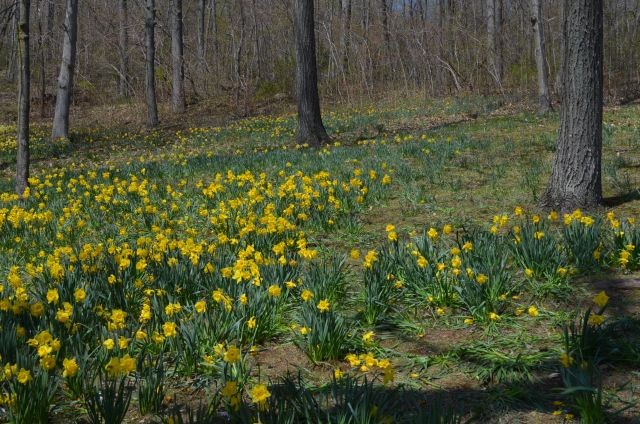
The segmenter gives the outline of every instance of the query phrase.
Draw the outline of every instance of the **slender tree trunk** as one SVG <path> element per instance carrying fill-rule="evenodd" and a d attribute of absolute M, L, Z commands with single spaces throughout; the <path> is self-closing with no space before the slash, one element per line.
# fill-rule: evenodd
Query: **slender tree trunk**
<path fill-rule="evenodd" d="M 548 72 L 546 62 L 546 54 L 544 34 L 544 30 L 542 8 L 541 0 L 531 0 L 532 10 L 532 16 L 531 21 L 533 30 L 535 45 L 535 57 L 537 69 L 538 90 L 539 98 L 539 113 L 548 113 L 552 108 L 550 98 L 548 83 Z"/>
<path fill-rule="evenodd" d="M 217 0 L 211 0 L 210 5 L 211 23 L 210 23 L 212 46 L 212 57 L 214 62 L 214 66 L 216 73 L 219 68 L 218 64 L 220 61 L 218 56 L 219 48 L 218 37 L 217 14 Z"/>
<path fill-rule="evenodd" d="M 256 69 L 255 78 L 259 83 L 263 77 L 262 67 L 263 59 L 260 46 L 261 46 L 260 40 L 262 39 L 258 23 L 257 12 L 257 4 L 256 0 L 252 0 L 252 22 L 253 28 L 252 30 L 253 34 L 254 54 Z"/>
<path fill-rule="evenodd" d="M 197 57 L 202 70 L 204 69 L 206 61 L 206 45 L 205 30 L 206 28 L 205 21 L 207 0 L 198 0 L 197 19 Z"/>
<path fill-rule="evenodd" d="M 352 3 L 351 0 L 341 0 L 341 27 L 339 43 L 339 57 L 338 59 L 341 72 L 343 75 L 348 65 L 348 57 L 349 43 L 351 28 Z"/>
<path fill-rule="evenodd" d="M 119 0 L 119 43 L 120 57 L 119 84 L 118 88 L 120 97 L 129 97 L 129 46 L 128 23 L 128 4 L 127 0 Z"/>
<path fill-rule="evenodd" d="M 69 138 L 69 115 L 72 92 L 76 58 L 77 30 L 78 0 L 67 0 L 67 4 L 64 28 L 62 61 L 58 81 L 58 85 L 52 132 L 52 138 Z"/>
<path fill-rule="evenodd" d="M 7 81 L 11 82 L 15 82 L 16 77 L 17 65 L 17 43 L 18 45 L 17 35 L 19 30 L 18 27 L 18 19 L 19 12 L 18 8 L 15 8 L 12 15 L 11 20 L 11 25 L 8 52 L 9 50 L 9 60 L 8 65 L 6 71 L 6 77 Z"/>
<path fill-rule="evenodd" d="M 18 6 L 19 22 L 17 26 L 18 32 L 19 85 L 18 102 L 18 123 L 17 128 L 18 132 L 16 178 L 16 193 L 22 198 L 24 192 L 28 184 L 30 159 L 29 152 L 29 124 L 30 102 L 30 68 L 29 45 L 29 32 L 30 0 L 20 0 Z"/>
<path fill-rule="evenodd" d="M 244 5 L 244 0 L 238 1 L 239 7 L 239 11 L 240 23 L 239 28 L 240 34 L 234 50 L 234 76 L 236 81 L 235 94 L 235 101 L 236 107 L 239 107 L 240 94 L 241 92 L 243 79 L 242 70 L 242 63 L 245 34 L 246 19 Z"/>
<path fill-rule="evenodd" d="M 382 18 L 383 33 L 384 41 L 387 54 L 390 54 L 391 48 L 391 39 L 389 25 L 388 7 L 387 0 L 380 0 L 381 20 Z"/>
<path fill-rule="evenodd" d="M 296 0 L 295 7 L 295 17 L 296 61 L 296 84 L 298 111 L 298 125 L 296 138 L 299 143 L 307 143 L 313 146 L 319 146 L 330 139 L 324 127 L 321 116 L 318 88 L 315 36 L 314 7 L 313 0 Z"/>
<path fill-rule="evenodd" d="M 486 8 L 487 30 L 489 50 L 491 61 L 491 69 L 492 75 L 498 86 L 501 87 L 502 83 L 503 68 L 502 57 L 501 32 L 502 16 L 502 0 L 486 0 Z"/>
<path fill-rule="evenodd" d="M 157 126 L 159 122 L 158 116 L 155 81 L 155 27 L 156 23 L 155 16 L 156 12 L 155 5 L 155 0 L 146 0 L 145 15 L 145 37 L 146 59 L 146 71 L 145 75 L 146 95 L 146 99 L 148 114 L 148 125 L 153 127 Z"/>
<path fill-rule="evenodd" d="M 40 117 L 44 118 L 45 114 L 46 82 L 46 56 L 44 27 L 45 11 L 45 2 L 41 1 L 38 5 L 38 12 L 37 16 L 38 20 L 38 37 L 39 59 L 39 65 L 40 71 L 39 71 L 40 101 Z"/>
<path fill-rule="evenodd" d="M 185 111 L 184 65 L 183 44 L 182 2 L 183 0 L 172 0 L 171 9 L 171 49 L 173 74 L 172 95 L 172 107 L 174 112 L 181 113 Z"/>
<path fill-rule="evenodd" d="M 541 201 L 541 206 L 565 212 L 580 208 L 592 208 L 602 203 L 601 173 L 603 87 L 603 0 L 564 0 L 563 30 L 565 41 L 565 52 L 563 60 L 563 92 L 558 143 L 552 172 L 547 189 Z"/>

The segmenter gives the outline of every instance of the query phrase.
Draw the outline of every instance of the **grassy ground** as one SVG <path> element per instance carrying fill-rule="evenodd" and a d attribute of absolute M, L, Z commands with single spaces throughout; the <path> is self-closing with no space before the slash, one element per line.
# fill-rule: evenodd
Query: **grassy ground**
<path fill-rule="evenodd" d="M 36 234 L 27 229 L 3 234 L 0 275 L 9 274 L 12 266 L 26 268 L 40 249 L 52 256 L 56 247 L 70 245 L 79 250 L 84 243 L 135 243 L 155 225 L 172 229 L 175 240 L 193 239 L 214 245 L 220 234 L 202 218 L 202 208 L 220 214 L 219 206 L 202 197 L 202 189 L 226 172 L 266 174 L 255 187 L 284 184 L 287 175 L 311 176 L 327 171 L 339 186 L 361 178 L 368 190 L 361 201 L 349 190 L 340 193 L 343 206 L 330 213 L 295 205 L 312 218 L 296 220 L 296 231 L 303 231 L 307 245 L 317 253 L 316 263 L 331 264 L 332 258 L 345 257 L 345 266 L 330 268 L 321 276 L 338 276 L 343 282 L 331 303 L 349 329 L 345 345 L 351 351 L 391 360 L 396 377 L 392 385 L 377 384 L 370 390 L 371 402 L 386 412 L 415 406 L 434 411 L 439 404 L 450 405 L 466 420 L 481 422 L 570 422 L 580 412 L 572 395 L 563 391 L 561 356 L 564 351 L 562 327 L 591 305 L 593 296 L 604 289 L 610 297 L 606 341 L 616 352 L 597 365 L 611 422 L 637 422 L 640 360 L 640 298 L 629 267 L 621 269 L 613 256 L 549 289 L 549 275 L 527 278 L 512 253 L 505 253 L 510 298 L 501 300 L 500 320 L 487 320 L 476 314 L 454 294 L 441 297 L 431 288 L 381 296 L 382 311 L 369 320 L 371 293 L 366 292 L 374 276 L 361 266 L 367 250 L 378 251 L 385 264 L 384 249 L 394 249 L 387 226 L 393 224 L 401 246 L 430 228 L 453 227 L 454 233 L 441 241 L 434 259 L 453 260 L 447 250 L 468 239 L 480 247 L 495 215 L 507 214 L 525 229 L 527 220 L 513 216 L 514 207 L 521 206 L 530 220 L 546 182 L 554 152 L 558 115 L 537 116 L 525 105 L 504 104 L 499 99 L 467 98 L 424 101 L 385 102 L 356 109 L 336 107 L 326 114 L 325 123 L 336 144 L 318 151 L 294 144 L 295 118 L 291 115 L 250 118 L 216 126 L 189 124 L 195 117 L 155 130 L 140 130 L 126 122 L 126 109 L 113 112 L 119 125 L 80 127 L 69 142 L 48 142 L 46 126 L 36 125 L 33 146 L 33 176 L 53 185 L 36 190 L 43 196 L 26 207 L 50 209 L 58 224 Z M 374 365 L 367 374 L 350 367 L 342 351 L 337 359 L 314 358 L 299 331 L 306 309 L 297 299 L 313 266 L 301 259 L 301 271 L 290 271 L 304 282 L 276 306 L 278 317 L 263 338 L 246 340 L 242 335 L 221 336 L 216 342 L 239 343 L 246 355 L 248 381 L 276 381 L 288 372 L 299 373 L 311 391 L 329 387 L 336 368 L 355 376 L 376 374 Z M 608 207 L 593 216 L 613 212 L 620 217 L 637 217 L 640 206 L 640 106 L 607 109 L 605 114 L 603 184 Z M 184 359 L 175 346 L 166 350 L 175 369 L 166 376 L 166 398 L 158 413 L 144 416 L 148 422 L 166 419 L 178 409 L 208 397 L 224 371 L 205 373 L 178 367 Z M 147 200 L 128 198 L 102 212 L 91 200 L 108 182 L 118 186 L 115 177 L 127 183 L 146 179 L 151 190 Z M 14 156 L 13 126 L 0 126 L 0 191 L 11 191 Z M 58 392 L 53 415 L 60 421 L 75 416 L 82 402 Z M 398 265 L 412 254 L 389 253 L 390 268 L 410 286 L 412 266 Z M 185 298 L 179 290 L 210 290 L 212 285 L 185 285 L 171 288 L 184 307 L 197 299 Z M 134 329 L 142 301 L 123 301 L 133 320 L 126 327 Z M 140 211 L 150 203 L 168 214 L 150 218 Z M 26 283 L 51 288 L 52 282 L 45 274 Z M 135 397 L 126 419 L 136 423 L 140 418 Z M 82 182 L 94 172 L 113 174 L 83 186 Z M 77 272 L 64 281 L 75 288 L 86 277 Z M 275 241 L 256 239 L 267 255 Z M 96 298 L 97 305 L 114 308 L 115 301 Z M 154 273 L 172 281 L 168 270 L 159 266 Z M 213 253 L 216 269 L 230 264 Z M 63 230 L 83 220 L 86 230 Z M 498 243 L 507 244 L 510 233 L 506 226 Z M 108 333 L 87 335 L 90 340 L 104 340 Z M 287 276 L 268 274 L 282 286 Z M 371 412 L 359 422 L 378 422 Z M 10 209 L 16 202 L 5 195 L 5 207 Z M 200 354 L 214 343 L 201 341 Z M 68 215 L 75 199 L 83 205 Z M 560 234 L 562 229 L 552 225 L 546 231 Z M 238 187 L 237 197 L 253 195 Z M 278 214 L 287 206 L 274 200 Z M 249 242 L 240 235 L 238 247 L 245 247 Z M 215 280 L 230 293 L 234 286 Z M 138 344 L 126 352 L 141 354 Z M 170 287 L 145 281 L 152 288 Z M 106 279 L 108 267 L 97 272 Z M 237 259 L 237 248 L 226 252 Z M 362 337 L 372 330 L 372 342 Z M 576 266 L 567 255 L 567 267 Z M 615 279 L 625 279 L 626 289 Z M 213 199 L 228 201 L 224 194 Z M 254 211 L 250 201 L 245 212 Z M 305 201 L 301 193 L 294 202 Z M 390 184 L 381 182 L 388 174 Z"/>

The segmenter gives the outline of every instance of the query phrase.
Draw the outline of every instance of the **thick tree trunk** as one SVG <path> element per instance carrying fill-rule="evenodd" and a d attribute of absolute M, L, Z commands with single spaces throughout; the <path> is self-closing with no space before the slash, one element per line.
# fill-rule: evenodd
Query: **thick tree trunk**
<path fill-rule="evenodd" d="M 489 52 L 491 60 L 491 73 L 496 83 L 500 88 L 502 85 L 503 67 L 501 35 L 502 17 L 502 0 L 486 0 L 487 33 L 488 37 Z"/>
<path fill-rule="evenodd" d="M 18 100 L 18 123 L 17 128 L 18 132 L 17 149 L 16 184 L 16 193 L 22 198 L 24 192 L 28 184 L 30 159 L 29 150 L 29 124 L 30 102 L 30 68 L 29 45 L 29 30 L 30 0 L 20 0 L 18 6 L 19 22 L 17 26 L 18 32 L 19 87 Z"/>
<path fill-rule="evenodd" d="M 77 28 L 78 0 L 67 0 L 67 4 L 64 27 L 62 60 L 58 81 L 58 85 L 52 132 L 52 138 L 69 138 L 69 117 L 70 105 L 73 87 L 73 82 L 76 58 Z"/>
<path fill-rule="evenodd" d="M 172 93 L 172 107 L 174 112 L 181 113 L 185 111 L 185 99 L 184 76 L 183 34 L 182 11 L 182 0 L 172 0 L 171 9 L 171 48 L 173 76 Z"/>
<path fill-rule="evenodd" d="M 295 15 L 296 62 L 296 84 L 298 111 L 298 125 L 296 138 L 299 143 L 307 143 L 313 146 L 318 146 L 330 139 L 322 122 L 317 82 L 317 70 L 314 21 L 314 9 L 313 0 L 296 0 Z"/>
<path fill-rule="evenodd" d="M 539 113 L 548 113 L 552 108 L 550 98 L 548 83 L 548 72 L 546 62 L 546 54 L 544 34 L 544 27 L 542 19 L 542 4 L 541 0 L 531 0 L 532 10 L 532 16 L 531 20 L 534 37 L 535 47 L 535 56 L 537 71 L 539 106 Z"/>
<path fill-rule="evenodd" d="M 119 0 L 119 6 L 118 10 L 119 14 L 119 36 L 120 70 L 118 90 L 121 97 L 128 97 L 129 93 L 129 46 L 128 23 L 128 4 L 127 0 Z"/>
<path fill-rule="evenodd" d="M 592 208 L 602 203 L 601 173 L 603 87 L 603 0 L 565 0 L 563 29 L 565 41 L 565 50 L 563 60 L 563 92 L 558 143 L 552 172 L 547 189 L 541 201 L 541 206 L 566 212 L 579 208 Z"/>
<path fill-rule="evenodd" d="M 158 125 L 158 116 L 156 96 L 155 79 L 155 27 L 156 23 L 155 18 L 156 11 L 155 6 L 155 0 L 146 0 L 145 15 L 145 38 L 146 60 L 146 71 L 145 75 L 146 95 L 146 100 L 148 112 L 148 125 L 154 127 Z"/>

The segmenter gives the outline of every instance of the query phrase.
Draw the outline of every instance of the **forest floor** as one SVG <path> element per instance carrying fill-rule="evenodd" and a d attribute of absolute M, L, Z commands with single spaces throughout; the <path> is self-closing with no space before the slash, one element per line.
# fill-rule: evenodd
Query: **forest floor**
<path fill-rule="evenodd" d="M 256 187 L 285 184 L 285 174 L 322 182 L 321 172 L 328 172 L 343 188 L 342 211 L 326 215 L 303 211 L 296 224 L 323 265 L 342 257 L 345 263 L 325 273 L 339 278 L 331 305 L 349 327 L 339 358 L 317 358 L 299 330 L 305 321 L 305 304 L 298 300 L 309 270 L 290 271 L 303 282 L 288 295 L 271 330 L 249 343 L 239 335 L 216 341 L 242 345 L 250 381 L 276 382 L 287 373 L 299 374 L 312 392 L 331 386 L 335 370 L 375 380 L 370 408 L 383 410 L 349 422 L 411 421 L 415 408 L 428 410 L 447 405 L 465 422 L 518 423 L 574 422 L 586 413 L 566 380 L 560 358 L 567 352 L 563 330 L 581 318 L 599 292 L 606 291 L 609 301 L 597 343 L 608 343 L 607 353 L 595 353 L 591 394 L 600 393 L 609 422 L 636 423 L 640 414 L 640 287 L 638 252 L 629 247 L 630 264 L 620 267 L 616 219 L 629 223 L 628 236 L 635 233 L 634 219 L 640 218 L 640 105 L 605 109 L 603 149 L 603 187 L 607 207 L 591 213 L 599 229 L 597 249 L 603 257 L 583 268 L 563 226 L 536 209 L 553 161 L 559 114 L 538 115 L 527 104 L 506 104 L 499 99 L 473 97 L 456 99 L 385 101 L 356 108 L 337 106 L 325 111 L 324 121 L 334 144 L 318 151 L 294 144 L 295 116 L 290 113 L 234 120 L 224 119 L 214 107 L 195 106 L 185 117 L 171 117 L 157 129 L 143 129 L 144 111 L 126 104 L 74 112 L 71 141 L 49 141 L 47 124 L 36 122 L 32 127 L 32 175 L 40 181 L 51 180 L 53 186 L 36 190 L 42 196 L 31 205 L 35 210 L 40 202 L 60 220 L 84 189 L 75 184 L 107 172 L 127 182 L 144 180 L 161 191 L 148 197 L 162 212 L 173 191 L 181 199 L 171 215 L 176 238 L 188 236 L 211 244 L 220 237 L 197 217 L 218 209 L 201 195 L 219 172 L 224 187 L 227 173 L 267 175 Z M 206 399 L 219 374 L 203 375 L 177 366 L 166 376 L 164 403 L 157 412 L 141 417 L 137 390 L 125 422 L 163 422 Z M 473 301 L 455 271 L 477 276 L 483 267 L 471 253 L 459 250 L 467 240 L 503 257 L 508 279 L 501 291 Z M 93 232 L 68 241 L 79 249 L 88 239 L 106 243 L 110 237 L 133 244 L 144 232 L 134 220 L 145 203 L 129 200 L 132 208 L 101 227 L 96 206 L 85 205 L 79 214 Z M 55 236 L 31 236 L 27 233 L 2 235 L 1 276 L 14 265 L 25 266 L 30 255 L 66 244 Z M 526 257 L 511 240 L 537 220 L 537 212 L 545 223 L 543 236 L 555 241 L 551 251 L 563 251 L 550 266 L 537 250 L 529 268 Z M 12 192 L 15 157 L 14 124 L 0 122 L 0 192 Z M 403 293 L 371 293 L 376 266 L 367 270 L 367 251 L 376 252 Z M 54 422 L 74 418 L 87 407 L 67 393 L 55 395 Z M 366 357 L 352 368 L 345 353 L 367 354 L 393 363 L 394 383 L 382 384 L 383 367 L 366 366 Z M 436 269 L 424 279 L 404 260 L 422 255 Z M 498 318 L 485 319 L 476 311 L 499 299 Z M 19 236 L 31 245 L 20 251 L 6 241 Z M 256 240 L 268 257 L 275 241 Z M 567 279 L 549 276 L 565 266 L 569 271 Z M 273 197 L 277 212 L 284 215 L 286 206 Z M 185 309 L 196 300 L 177 296 Z M 352 198 L 349 186 L 362 193 L 363 200 Z M 132 328 L 136 327 L 137 307 L 131 306 Z M 15 201 L 5 196 L 3 207 L 10 209 Z M 413 422 L 432 422 L 416 413 Z M 282 288 L 287 278 L 271 276 Z M 89 183 L 85 197 L 95 195 Z M 438 237 L 428 235 L 428 229 L 438 230 Z M 312 198 L 308 211 L 318 210 Z M 326 186 L 318 182 L 322 199 Z M 452 263 L 460 255 L 463 267 Z M 154 274 L 166 275 L 160 266 Z M 171 360 L 180 363 L 180 353 Z"/>

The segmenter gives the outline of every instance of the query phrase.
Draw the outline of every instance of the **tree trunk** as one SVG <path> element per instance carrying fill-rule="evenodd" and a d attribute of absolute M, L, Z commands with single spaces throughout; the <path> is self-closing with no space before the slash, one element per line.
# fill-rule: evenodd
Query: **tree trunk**
<path fill-rule="evenodd" d="M 559 134 L 554 164 L 547 189 L 541 201 L 541 206 L 565 212 L 580 208 L 591 208 L 602 204 L 601 170 L 603 88 L 603 0 L 564 0 L 564 8 L 563 35 L 565 39 L 565 50 L 563 60 L 563 91 Z"/>
<path fill-rule="evenodd" d="M 30 102 L 30 68 L 29 45 L 29 30 L 30 0 L 20 0 L 18 7 L 19 21 L 17 26 L 18 32 L 19 87 L 18 100 L 18 123 L 17 127 L 18 135 L 17 146 L 16 191 L 21 199 L 28 184 L 30 159 L 29 152 L 29 124 Z"/>
<path fill-rule="evenodd" d="M 175 113 L 183 113 L 185 109 L 184 66 L 183 43 L 182 3 L 182 0 L 172 0 L 171 7 L 171 49 L 173 74 L 172 95 L 172 108 Z"/>
<path fill-rule="evenodd" d="M 17 67 L 17 43 L 18 45 L 17 35 L 19 30 L 18 27 L 19 11 L 16 7 L 13 11 L 11 19 L 11 25 L 9 43 L 8 49 L 9 53 L 9 60 L 7 65 L 6 74 L 6 80 L 10 82 L 15 82 Z"/>
<path fill-rule="evenodd" d="M 214 63 L 214 67 L 217 73 L 219 66 L 220 61 L 218 55 L 219 48 L 218 37 L 217 14 L 217 0 L 211 0 L 210 9 L 211 23 L 210 27 L 211 31 L 212 49 L 212 59 Z"/>
<path fill-rule="evenodd" d="M 154 127 L 158 125 L 158 117 L 155 82 L 155 36 L 154 32 L 156 23 L 155 18 L 156 11 L 155 6 L 155 0 L 146 0 L 145 15 L 145 37 L 146 59 L 146 74 L 145 78 L 146 92 L 146 100 L 148 112 L 148 125 Z"/>
<path fill-rule="evenodd" d="M 564 71 L 563 68 L 564 64 L 565 46 L 567 40 L 561 36 L 559 58 L 560 66 L 556 71 L 554 84 L 554 88 L 556 95 L 562 98 L 563 86 L 562 87 Z M 564 23 L 564 8 L 561 4 L 559 15 L 560 22 Z"/>
<path fill-rule="evenodd" d="M 44 29 L 45 9 L 44 1 L 38 3 L 38 12 L 37 16 L 38 24 L 38 37 L 39 59 L 39 78 L 40 96 L 39 94 L 40 102 L 40 117 L 44 118 L 45 114 L 46 92 L 46 59 L 45 38 Z"/>
<path fill-rule="evenodd" d="M 341 27 L 339 43 L 339 56 L 338 60 L 340 69 L 343 76 L 348 65 L 348 55 L 351 26 L 352 5 L 351 0 L 341 0 Z"/>
<path fill-rule="evenodd" d="M 489 50 L 491 61 L 491 69 L 492 75 L 498 86 L 502 86 L 503 67 L 502 54 L 501 32 L 502 20 L 502 0 L 486 0 L 487 17 L 487 30 Z"/>
<path fill-rule="evenodd" d="M 322 122 L 317 82 L 317 71 L 314 20 L 314 9 L 313 0 L 296 0 L 295 11 L 296 67 L 296 84 L 298 111 L 298 125 L 296 138 L 299 143 L 307 143 L 313 146 L 319 146 L 330 139 Z"/>
<path fill-rule="evenodd" d="M 388 55 L 390 54 L 391 48 L 391 41 L 389 25 L 388 7 L 387 0 L 380 0 L 381 16 L 383 28 L 383 34 L 385 46 Z"/>
<path fill-rule="evenodd" d="M 119 84 L 118 88 L 120 97 L 128 97 L 129 93 L 129 46 L 128 23 L 128 7 L 127 0 L 119 0 L 119 43 L 120 57 Z"/>
<path fill-rule="evenodd" d="M 200 66 L 204 71 L 206 61 L 205 58 L 206 58 L 205 29 L 206 28 L 205 21 L 207 0 L 198 0 L 197 19 L 197 56 Z"/>
<path fill-rule="evenodd" d="M 69 138 L 69 116 L 70 104 L 73 87 L 73 81 L 76 58 L 77 24 L 78 0 L 67 0 L 67 4 L 64 27 L 62 61 L 58 81 L 58 85 L 52 132 L 52 139 Z"/>
<path fill-rule="evenodd" d="M 243 80 L 242 67 L 243 50 L 244 44 L 246 19 L 245 15 L 244 2 L 245 1 L 241 0 L 238 2 L 239 8 L 239 16 L 240 20 L 239 27 L 239 39 L 235 41 L 234 52 L 234 62 L 233 60 L 235 83 L 236 83 L 235 92 L 235 102 L 236 108 L 239 108 L 239 103 Z"/>
<path fill-rule="evenodd" d="M 548 72 L 546 62 L 546 55 L 544 33 L 543 17 L 541 0 L 531 0 L 532 10 L 532 16 L 531 20 L 535 44 L 535 57 L 537 69 L 538 90 L 539 98 L 539 112 L 543 114 L 548 112 L 552 109 L 549 92 L 548 81 Z"/>

